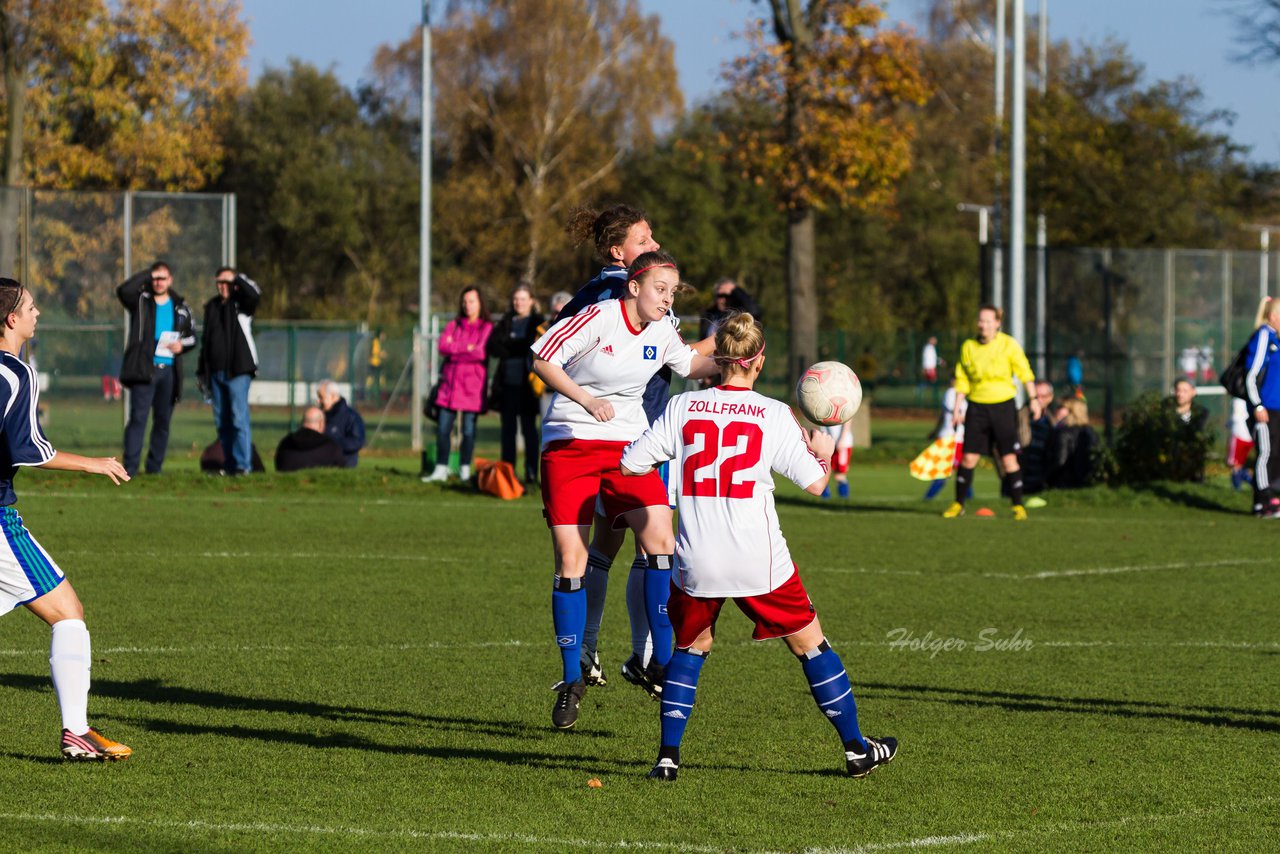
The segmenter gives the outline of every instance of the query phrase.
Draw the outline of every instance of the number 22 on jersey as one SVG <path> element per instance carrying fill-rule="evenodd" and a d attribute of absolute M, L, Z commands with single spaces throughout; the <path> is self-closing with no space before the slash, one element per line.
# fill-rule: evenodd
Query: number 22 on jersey
<path fill-rule="evenodd" d="M 759 425 L 748 422 L 730 422 L 722 428 L 715 421 L 704 419 L 693 419 L 683 425 L 682 439 L 686 450 L 682 471 L 682 495 L 693 497 L 752 498 L 756 483 L 754 478 L 735 483 L 734 478 L 738 472 L 753 468 L 760 462 L 763 442 L 763 433 Z M 720 460 L 722 450 L 729 453 Z M 701 446 L 698 451 L 689 450 Z"/>

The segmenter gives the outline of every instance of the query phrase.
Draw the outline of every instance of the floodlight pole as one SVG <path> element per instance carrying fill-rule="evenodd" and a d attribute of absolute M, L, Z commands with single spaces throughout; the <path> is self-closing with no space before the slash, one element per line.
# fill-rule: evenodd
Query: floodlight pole
<path fill-rule="evenodd" d="M 1260 263 L 1260 299 L 1269 296 L 1269 287 L 1268 283 L 1269 271 L 1268 267 L 1269 263 L 1269 237 L 1270 233 L 1269 229 L 1263 229 L 1260 233 L 1260 248 L 1261 252 Z"/>
<path fill-rule="evenodd" d="M 1259 232 L 1260 238 L 1259 295 L 1260 300 L 1270 296 L 1270 291 L 1268 283 L 1269 273 L 1269 254 L 1270 234 L 1271 230 L 1280 230 L 1280 225 L 1262 224 L 1249 224 L 1244 227 L 1248 230 Z"/>
<path fill-rule="evenodd" d="M 978 213 L 978 223 L 979 231 L 978 236 L 980 247 L 980 264 L 979 273 L 980 281 L 985 271 L 982 267 L 981 260 L 985 259 L 988 242 L 988 229 L 989 217 L 992 210 L 991 206 L 971 203 L 958 203 L 956 207 L 959 212 Z"/>
<path fill-rule="evenodd" d="M 994 68 L 995 132 L 994 147 L 997 163 L 1002 145 L 1005 91 L 1005 50 L 1006 26 L 1005 7 L 1007 0 L 997 0 L 996 20 L 994 38 Z M 996 174 L 995 198 L 992 208 L 992 217 L 995 236 L 995 249 L 992 260 L 992 276 L 991 303 L 997 307 L 1003 307 L 1004 278 L 1003 273 L 1003 238 L 1001 217 L 1002 203 L 1002 182 L 998 168 Z"/>
<path fill-rule="evenodd" d="M 434 343 L 430 337 L 431 301 L 430 229 L 431 223 L 431 140 L 432 134 L 431 93 L 432 86 L 431 63 L 430 0 L 423 0 L 421 32 L 422 45 L 421 82 L 420 192 L 419 323 L 415 334 L 413 396 L 410 409 L 412 414 L 412 449 L 420 452 L 423 447 L 423 418 L 421 402 L 425 399 L 434 364 Z"/>
<path fill-rule="evenodd" d="M 1038 210 L 1036 220 L 1036 301 L 1035 314 L 1036 350 L 1037 354 L 1035 372 L 1038 377 L 1047 378 L 1048 349 L 1046 340 L 1047 326 L 1047 225 L 1043 207 L 1043 171 L 1036 192 Z M 1043 113 L 1047 87 L 1048 0 L 1040 0 L 1038 27 L 1038 91 L 1040 107 Z M 1043 170 L 1045 143 L 1045 136 L 1043 132 L 1038 137 L 1038 146 L 1041 166 Z"/>
<path fill-rule="evenodd" d="M 1010 305 L 1007 313 L 1009 334 L 1021 344 L 1025 344 L 1025 304 L 1026 194 L 1025 190 L 1026 164 L 1025 130 L 1026 126 L 1026 67 L 1025 0 L 1013 0 L 1013 42 L 1010 213 Z"/>

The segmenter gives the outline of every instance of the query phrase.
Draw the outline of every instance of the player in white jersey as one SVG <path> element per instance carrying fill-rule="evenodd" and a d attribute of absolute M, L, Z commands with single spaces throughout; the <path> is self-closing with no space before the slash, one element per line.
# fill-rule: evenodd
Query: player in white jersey
<path fill-rule="evenodd" d="M 18 357 L 22 348 L 34 335 L 39 312 L 30 293 L 16 280 L 0 277 L 0 377 L 0 434 L 0 561 L 0 614 L 22 605 L 51 626 L 50 669 L 62 716 L 61 750 L 65 758 L 79 760 L 121 760 L 131 755 L 131 748 L 107 738 L 87 723 L 87 706 L 90 677 L 90 641 L 80 600 L 58 566 L 28 531 L 15 508 L 14 476 L 20 466 L 39 466 L 51 470 L 80 471 L 105 475 L 117 483 L 131 479 L 116 458 L 89 458 L 56 451 L 44 436 L 38 422 L 39 384 L 34 370 Z"/>
<path fill-rule="evenodd" d="M 853 444 L 852 421 L 821 427 L 830 436 L 836 444 L 831 463 L 832 469 L 832 478 L 836 483 L 838 496 L 843 499 L 849 499 L 850 489 L 848 481 L 848 472 L 851 460 Z M 822 492 L 821 497 L 828 500 L 831 496 L 829 484 Z"/>
<path fill-rule="evenodd" d="M 1250 454 L 1254 445 L 1253 438 L 1248 426 L 1249 407 L 1242 398 L 1232 398 L 1228 425 L 1229 431 L 1226 461 L 1231 471 L 1231 482 L 1234 489 L 1238 490 L 1246 483 L 1252 480 L 1253 474 L 1246 466 Z"/>
<path fill-rule="evenodd" d="M 668 607 L 677 645 L 668 665 L 661 698 L 661 740 L 658 761 L 648 776 L 664 780 L 677 779 L 680 743 L 694 705 L 701 668 L 712 646 L 716 621 L 727 598 L 755 623 L 754 639 L 782 638 L 801 664 L 815 701 L 837 730 L 844 745 L 847 773 L 860 778 L 896 756 L 897 740 L 865 737 L 860 733 L 851 686 L 841 660 L 827 642 L 782 535 L 774 503 L 772 471 L 784 475 L 811 494 L 820 495 L 828 481 L 833 439 L 820 429 L 805 433 L 787 405 L 751 391 L 764 364 L 764 336 L 750 314 L 738 313 L 723 320 L 716 334 L 716 361 L 724 368 L 721 386 L 675 396 L 656 423 L 625 450 L 621 462 L 625 474 L 645 476 L 667 459 L 682 470 L 676 568 Z"/>
<path fill-rule="evenodd" d="M 532 347 L 535 373 L 556 393 L 543 423 L 542 497 L 555 552 L 552 609 L 556 640 L 562 656 L 563 678 L 553 689 L 558 693 L 552 716 L 554 726 L 566 730 L 576 723 L 580 701 L 585 692 L 580 656 L 586 621 L 586 599 L 583 579 L 587 564 L 590 527 L 598 497 L 611 524 L 630 526 L 653 574 L 668 586 L 674 543 L 666 491 L 658 474 L 642 479 L 623 478 L 617 466 L 624 447 L 648 426 L 641 398 L 650 378 L 665 365 L 683 376 L 702 377 L 716 373 L 716 364 L 684 344 L 675 328 L 664 319 L 680 283 L 675 261 L 666 253 L 652 252 L 641 255 L 629 266 L 625 298 L 600 302 L 554 324 Z M 668 627 L 666 655 L 660 658 L 658 627 L 654 627 L 654 657 L 663 665 L 671 653 Z"/>

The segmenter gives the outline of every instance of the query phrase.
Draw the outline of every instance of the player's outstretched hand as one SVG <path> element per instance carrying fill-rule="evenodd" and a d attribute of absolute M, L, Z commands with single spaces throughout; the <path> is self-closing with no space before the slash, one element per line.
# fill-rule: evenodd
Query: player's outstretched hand
<path fill-rule="evenodd" d="M 822 460 L 831 460 L 835 447 L 835 440 L 825 430 L 815 429 L 809 431 L 806 442 L 810 450 Z"/>
<path fill-rule="evenodd" d="M 607 422 L 613 419 L 615 414 L 612 405 L 609 401 L 597 398 L 592 398 L 585 408 L 598 422 Z"/>
<path fill-rule="evenodd" d="M 112 479 L 114 483 L 118 484 L 129 481 L 130 477 L 121 463 L 114 457 L 106 458 L 95 458 L 92 473 L 104 475 Z"/>

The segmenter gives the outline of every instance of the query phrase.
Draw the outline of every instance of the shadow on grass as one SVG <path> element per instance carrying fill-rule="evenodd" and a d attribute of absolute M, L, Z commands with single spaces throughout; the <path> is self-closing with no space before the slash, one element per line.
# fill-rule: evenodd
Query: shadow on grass
<path fill-rule="evenodd" d="M 63 759 L 60 755 L 41 755 L 37 756 L 7 751 L 0 751 L 0 757 L 24 761 L 34 764 L 55 765 L 67 764 L 67 760 Z M 92 763 L 78 763 L 88 765 Z"/>
<path fill-rule="evenodd" d="M 847 499 L 833 498 L 824 500 L 819 498 L 775 494 L 774 500 L 777 505 L 805 507 L 842 513 L 851 512 L 869 512 L 918 515 L 933 509 L 928 506 L 919 507 L 911 505 L 859 503 L 856 499 Z"/>
<path fill-rule="evenodd" d="M 149 731 L 168 735 L 193 736 L 211 735 L 246 740 L 327 750 L 344 749 L 373 753 L 448 759 L 466 759 L 494 762 L 507 765 L 566 770 L 634 770 L 637 764 L 631 760 L 606 758 L 596 754 L 567 753 L 561 754 L 521 749 L 504 750 L 475 746 L 440 745 L 398 742 L 384 743 L 351 733 L 327 733 L 252 726 L 189 723 L 157 718 L 116 716 L 117 720 L 129 723 Z M 436 728 L 423 728 L 422 733 L 427 736 L 435 732 Z M 586 733 L 575 730 L 573 735 L 566 738 L 577 738 Z M 549 727 L 538 731 L 547 734 Z"/>
<path fill-rule="evenodd" d="M 1025 693 L 947 688 L 922 685 L 899 685 L 872 682 L 861 685 L 864 693 L 882 698 L 914 700 L 964 706 L 987 706 L 1017 712 L 1056 712 L 1176 721 L 1280 734 L 1280 711 L 1274 710 L 1211 706 L 1186 706 L 1148 701 L 1082 697 L 1066 697 Z"/>
<path fill-rule="evenodd" d="M 455 731 L 500 738 L 543 738 L 552 732 L 549 727 L 535 726 L 523 721 L 485 719 L 455 715 L 441 716 L 406 711 L 332 705 L 308 701 L 242 696 L 165 684 L 157 680 L 128 681 L 97 679 L 92 682 L 91 696 L 169 705 L 185 705 L 225 711 L 267 712 L 309 716 L 326 721 L 428 727 L 434 731 Z M 0 686 L 46 692 L 49 686 L 48 678 L 26 674 L 0 673 Z M 576 733 L 579 738 L 613 738 L 614 732 L 606 730 L 583 730 Z"/>
<path fill-rule="evenodd" d="M 1203 494 L 1203 487 L 1190 484 L 1164 483 L 1155 483 L 1135 488 L 1136 492 L 1146 491 L 1163 500 L 1193 509 L 1229 514 L 1237 517 L 1243 515 L 1239 507 L 1223 503 Z"/>

